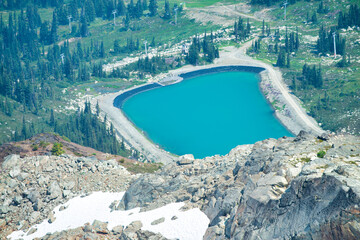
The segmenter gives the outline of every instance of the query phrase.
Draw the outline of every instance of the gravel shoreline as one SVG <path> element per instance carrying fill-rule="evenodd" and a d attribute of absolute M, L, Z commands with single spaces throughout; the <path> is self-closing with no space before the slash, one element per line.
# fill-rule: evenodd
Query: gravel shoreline
<path fill-rule="evenodd" d="M 251 41 L 247 41 L 241 48 L 227 47 L 221 52 L 220 58 L 215 60 L 213 64 L 201 66 L 193 66 L 187 65 L 181 68 L 170 71 L 166 78 L 176 78 L 178 83 L 180 75 L 196 71 L 216 68 L 221 67 L 256 67 L 266 69 L 260 72 L 261 81 L 260 82 L 260 87 L 265 97 L 273 107 L 275 111 L 275 115 L 287 129 L 296 136 L 302 129 L 316 136 L 325 133 L 314 119 L 308 115 L 305 110 L 301 106 L 301 101 L 291 94 L 283 80 L 280 70 L 270 65 L 251 58 L 245 54 L 247 48 L 251 45 Z M 149 84 L 149 83 L 115 93 L 107 94 L 97 97 L 101 109 L 108 117 L 113 124 L 117 132 L 134 148 L 141 152 L 149 160 L 155 162 L 161 162 L 165 164 L 178 160 L 178 157 L 162 149 L 153 143 L 137 130 L 133 124 L 129 121 L 121 110 L 113 105 L 116 97 L 125 92 L 128 92 L 136 88 Z M 162 78 L 159 82 L 162 82 Z"/>

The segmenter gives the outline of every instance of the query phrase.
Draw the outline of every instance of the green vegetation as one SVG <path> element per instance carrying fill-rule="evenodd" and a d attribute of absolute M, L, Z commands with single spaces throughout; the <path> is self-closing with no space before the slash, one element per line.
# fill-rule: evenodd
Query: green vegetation
<path fill-rule="evenodd" d="M 358 99 L 360 95 L 360 74 L 358 70 L 360 66 L 358 59 L 360 55 L 359 41 L 360 33 L 358 29 L 360 25 L 358 16 L 359 6 L 358 1 L 349 0 L 344 3 L 324 1 L 290 1 L 287 10 L 287 20 L 284 22 L 284 10 L 277 7 L 270 11 L 270 15 L 274 17 L 274 21 L 269 22 L 271 29 L 269 38 L 261 28 L 257 31 L 259 36 L 265 35 L 253 50 L 248 51 L 248 55 L 265 62 L 269 62 L 280 67 L 285 81 L 291 88 L 294 94 L 302 100 L 306 109 L 324 128 L 335 132 L 344 131 L 354 134 L 360 134 L 359 114 L 360 106 Z M 298 37 L 298 49 L 285 51 L 290 42 L 290 34 L 294 34 L 295 44 Z M 336 43 L 337 56 L 334 60 L 334 48 L 333 33 L 336 33 L 335 43 Z M 273 4 L 275 1 L 252 1 L 261 4 Z M 317 24 L 312 22 L 311 15 L 316 12 Z"/>
<path fill-rule="evenodd" d="M 0 132 L 0 144 L 12 140 L 22 140 L 38 133 L 58 131 L 67 138 L 82 144 L 104 149 L 98 141 L 88 132 L 75 126 L 80 117 L 87 114 L 65 108 L 72 100 L 84 95 L 118 91 L 143 82 L 147 77 L 179 67 L 187 63 L 195 65 L 209 63 L 219 56 L 218 47 L 231 45 L 238 46 L 240 41 L 253 38 L 255 34 L 259 37 L 248 52 L 250 56 L 281 68 L 285 80 L 295 95 L 303 101 L 308 112 L 326 129 L 334 131 L 346 130 L 351 133 L 360 134 L 359 114 L 360 108 L 360 57 L 359 41 L 360 13 L 358 0 L 335 1 L 291 0 L 287 8 L 287 18 L 284 22 L 284 8 L 279 8 L 280 0 L 250 0 L 250 13 L 268 8 L 265 12 L 272 17 L 265 21 L 239 18 L 235 20 L 232 33 L 234 41 L 217 42 L 211 31 L 219 29 L 221 26 L 202 25 L 185 17 L 184 3 L 177 0 L 147 0 L 125 1 L 99 0 L 21 1 L 9 0 L 0 2 Z M 116 68 L 105 73 L 102 65 L 129 57 L 136 57 L 145 52 L 145 39 L 148 44 L 148 51 L 157 50 L 153 58 L 141 57 L 136 61 L 122 68 Z M 180 54 L 168 57 L 160 54 L 170 50 L 175 44 L 207 31 L 206 38 L 192 38 L 188 54 Z M 186 3 L 186 7 L 204 7 L 218 3 L 226 5 L 240 3 L 233 0 L 197 0 Z M 104 128 L 102 121 L 94 117 L 87 117 L 92 120 L 86 123 L 90 128 L 97 129 L 111 140 L 111 129 Z M 126 156 L 139 154 L 124 151 L 118 148 L 119 142 L 105 151 L 118 152 Z M 334 52 L 333 32 L 335 35 L 337 58 L 333 57 Z M 114 27 L 113 10 L 117 10 Z M 177 24 L 175 25 L 175 9 L 177 9 Z M 72 17 L 70 26 L 68 16 Z"/>
<path fill-rule="evenodd" d="M 57 143 L 59 142 L 55 143 L 54 144 L 51 150 L 52 155 L 59 156 L 65 153 L 65 152 L 62 147 L 63 147 L 63 144 L 61 143 Z"/>
<path fill-rule="evenodd" d="M 145 163 L 131 162 L 127 161 L 119 160 L 119 163 L 125 167 L 128 171 L 135 174 L 140 173 L 152 173 L 162 168 L 162 164 L 160 163 Z"/>
<path fill-rule="evenodd" d="M 304 158 L 301 158 L 301 161 L 307 163 L 311 161 L 312 160 L 308 157 Z"/>
<path fill-rule="evenodd" d="M 317 155 L 318 158 L 324 158 L 324 157 L 326 154 L 327 153 L 323 150 L 322 150 L 318 152 Z"/>
<path fill-rule="evenodd" d="M 149 2 L 142 0 L 125 4 L 123 0 L 114 2 L 110 0 L 95 1 L 91 0 L 48 1 L 44 0 L 39 2 L 21 1 L 4 1 L 0 3 L 1 12 L 0 17 L 0 53 L 1 57 L 0 90 L 0 143 L 12 140 L 21 140 L 42 132 L 54 131 L 54 109 L 61 108 L 81 93 L 95 94 L 127 88 L 140 83 L 136 78 L 143 78 L 145 74 L 155 74 L 177 66 L 170 64 L 163 64 L 163 58 L 159 63 L 150 63 L 150 71 L 146 71 L 147 66 L 144 58 L 142 64 L 134 65 L 127 70 L 114 69 L 107 73 L 103 71 L 102 65 L 108 62 L 144 52 L 144 39 L 149 41 L 148 49 L 159 48 L 165 50 L 182 40 L 177 37 L 188 38 L 209 28 L 218 29 L 218 26 L 199 25 L 193 21 L 183 17 L 183 6 L 177 1 L 166 2 L 153 0 Z M 74 111 L 62 110 L 57 114 L 58 122 L 69 121 Z M 113 9 L 117 9 L 116 26 L 113 25 L 113 17 L 112 13 Z M 174 8 L 178 8 L 177 25 L 174 24 Z M 71 28 L 69 29 L 68 15 L 72 17 Z M 139 74 L 130 72 L 140 70 Z"/>

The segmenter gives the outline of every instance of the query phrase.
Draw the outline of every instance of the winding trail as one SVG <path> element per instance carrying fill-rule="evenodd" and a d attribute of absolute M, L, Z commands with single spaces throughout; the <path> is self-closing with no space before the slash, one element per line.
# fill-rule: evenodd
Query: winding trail
<path fill-rule="evenodd" d="M 282 75 L 279 69 L 275 68 L 271 65 L 252 58 L 246 55 L 246 51 L 251 45 L 253 40 L 249 40 L 243 44 L 240 48 L 230 47 L 225 47 L 220 54 L 220 58 L 215 60 L 213 64 L 202 66 L 196 66 L 186 65 L 181 68 L 170 71 L 168 75 L 176 75 L 197 70 L 223 66 L 229 66 L 236 65 L 261 67 L 265 69 L 261 75 L 263 79 L 267 77 L 273 88 L 280 92 L 282 104 L 286 105 L 290 116 L 284 116 L 280 111 L 276 111 L 276 115 L 287 128 L 296 135 L 301 129 L 316 135 L 320 135 L 325 132 L 320 128 L 315 120 L 309 116 L 306 112 L 300 105 L 300 101 L 294 96 L 289 93 L 289 90 L 283 80 Z M 133 88 L 114 93 L 103 95 L 97 97 L 101 109 L 108 117 L 113 124 L 117 132 L 133 147 L 146 156 L 148 160 L 156 162 L 161 162 L 165 164 L 176 160 L 179 158 L 158 147 L 137 130 L 129 120 L 125 116 L 121 110 L 113 106 L 114 99 L 120 94 Z M 140 86 L 135 86 L 135 88 Z"/>

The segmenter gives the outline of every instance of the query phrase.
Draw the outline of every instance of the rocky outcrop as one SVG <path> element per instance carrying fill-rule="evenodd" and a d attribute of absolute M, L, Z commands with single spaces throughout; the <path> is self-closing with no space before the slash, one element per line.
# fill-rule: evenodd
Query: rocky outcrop
<path fill-rule="evenodd" d="M 14 230 L 24 230 L 35 224 L 47 219 L 49 223 L 53 222 L 55 219 L 52 213 L 54 207 L 78 195 L 85 195 L 94 191 L 123 191 L 127 189 L 130 181 L 137 177 L 131 174 L 115 160 L 101 161 L 93 157 L 75 157 L 67 155 L 63 155 L 59 157 L 53 156 L 42 156 L 26 157 L 22 158 L 18 155 L 10 155 L 5 157 L 0 170 L 0 226 L 1 224 L 0 238 L 2 239 Z"/>
<path fill-rule="evenodd" d="M 95 191 L 120 191 L 127 190 L 122 199 L 111 204 L 110 208 L 114 211 L 118 209 L 126 210 L 138 207 L 143 211 L 157 208 L 172 202 L 185 202 L 183 210 L 199 207 L 211 221 L 203 239 L 357 239 L 360 233 L 360 138 L 352 136 L 339 136 L 323 135 L 317 138 L 303 132 L 294 138 L 267 139 L 252 145 L 238 146 L 227 155 L 195 159 L 190 155 L 180 157 L 178 162 L 167 165 L 154 174 L 131 175 L 114 160 L 100 161 L 93 158 L 64 156 L 60 157 L 43 156 L 22 158 L 16 155 L 6 157 L 2 166 L 0 189 L 0 216 L 1 238 L 16 229 L 28 229 L 32 225 L 46 219 L 49 223 L 55 221 L 52 211 L 54 207 L 78 194 L 85 194 Z M 83 227 L 43 237 L 43 239 L 61 238 L 96 239 L 101 236 L 111 239 L 165 239 L 160 235 L 141 230 L 142 222 L 134 222 L 126 227 L 118 226 L 109 230 L 106 223 L 96 221 Z M 165 219 L 159 218 L 150 223 L 154 225 L 161 224 Z"/>
<path fill-rule="evenodd" d="M 356 239 L 360 234 L 360 160 L 360 139 L 352 136 L 334 136 L 326 135 L 316 138 L 303 132 L 294 138 L 268 139 L 253 145 L 239 146 L 225 156 L 216 156 L 198 160 L 186 156 L 180 159 L 178 163 L 165 166 L 161 172 L 155 175 L 145 175 L 133 182 L 124 196 L 119 206 L 120 208 L 129 209 L 136 207 L 143 207 L 150 209 L 161 206 L 169 202 L 182 201 L 186 202 L 184 209 L 198 207 L 207 214 L 210 220 L 209 227 L 204 237 L 206 239 L 317 239 Z M 323 156 L 318 154 L 321 150 L 327 153 Z"/>

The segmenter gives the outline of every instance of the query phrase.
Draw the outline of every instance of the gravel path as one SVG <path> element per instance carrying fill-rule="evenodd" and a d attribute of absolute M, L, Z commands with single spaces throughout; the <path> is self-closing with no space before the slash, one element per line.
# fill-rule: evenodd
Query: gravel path
<path fill-rule="evenodd" d="M 269 101 L 276 99 L 280 104 L 285 106 L 283 111 L 276 110 L 275 113 L 281 122 L 294 134 L 298 134 L 300 130 L 304 130 L 315 135 L 319 135 L 325 132 L 319 126 L 315 120 L 309 116 L 306 112 L 300 105 L 300 100 L 290 94 L 288 89 L 282 78 L 281 72 L 276 68 L 268 64 L 253 59 L 246 55 L 246 49 L 251 46 L 252 41 L 248 41 L 239 48 L 231 47 L 227 47 L 223 49 L 220 54 L 220 58 L 215 60 L 213 64 L 202 66 L 195 66 L 187 65 L 179 69 L 170 71 L 168 75 L 176 75 L 192 71 L 222 66 L 227 66 L 236 65 L 261 67 L 267 69 L 261 73 L 262 81 L 262 90 L 267 92 L 267 97 Z M 178 158 L 160 148 L 150 141 L 134 127 L 132 123 L 125 117 L 121 110 L 113 106 L 114 98 L 125 91 L 121 91 L 116 93 L 102 95 L 98 97 L 100 107 L 107 115 L 120 135 L 128 141 L 130 145 L 146 156 L 149 160 L 166 164 L 175 160 Z M 266 87 L 263 83 L 265 82 L 269 84 Z"/>

